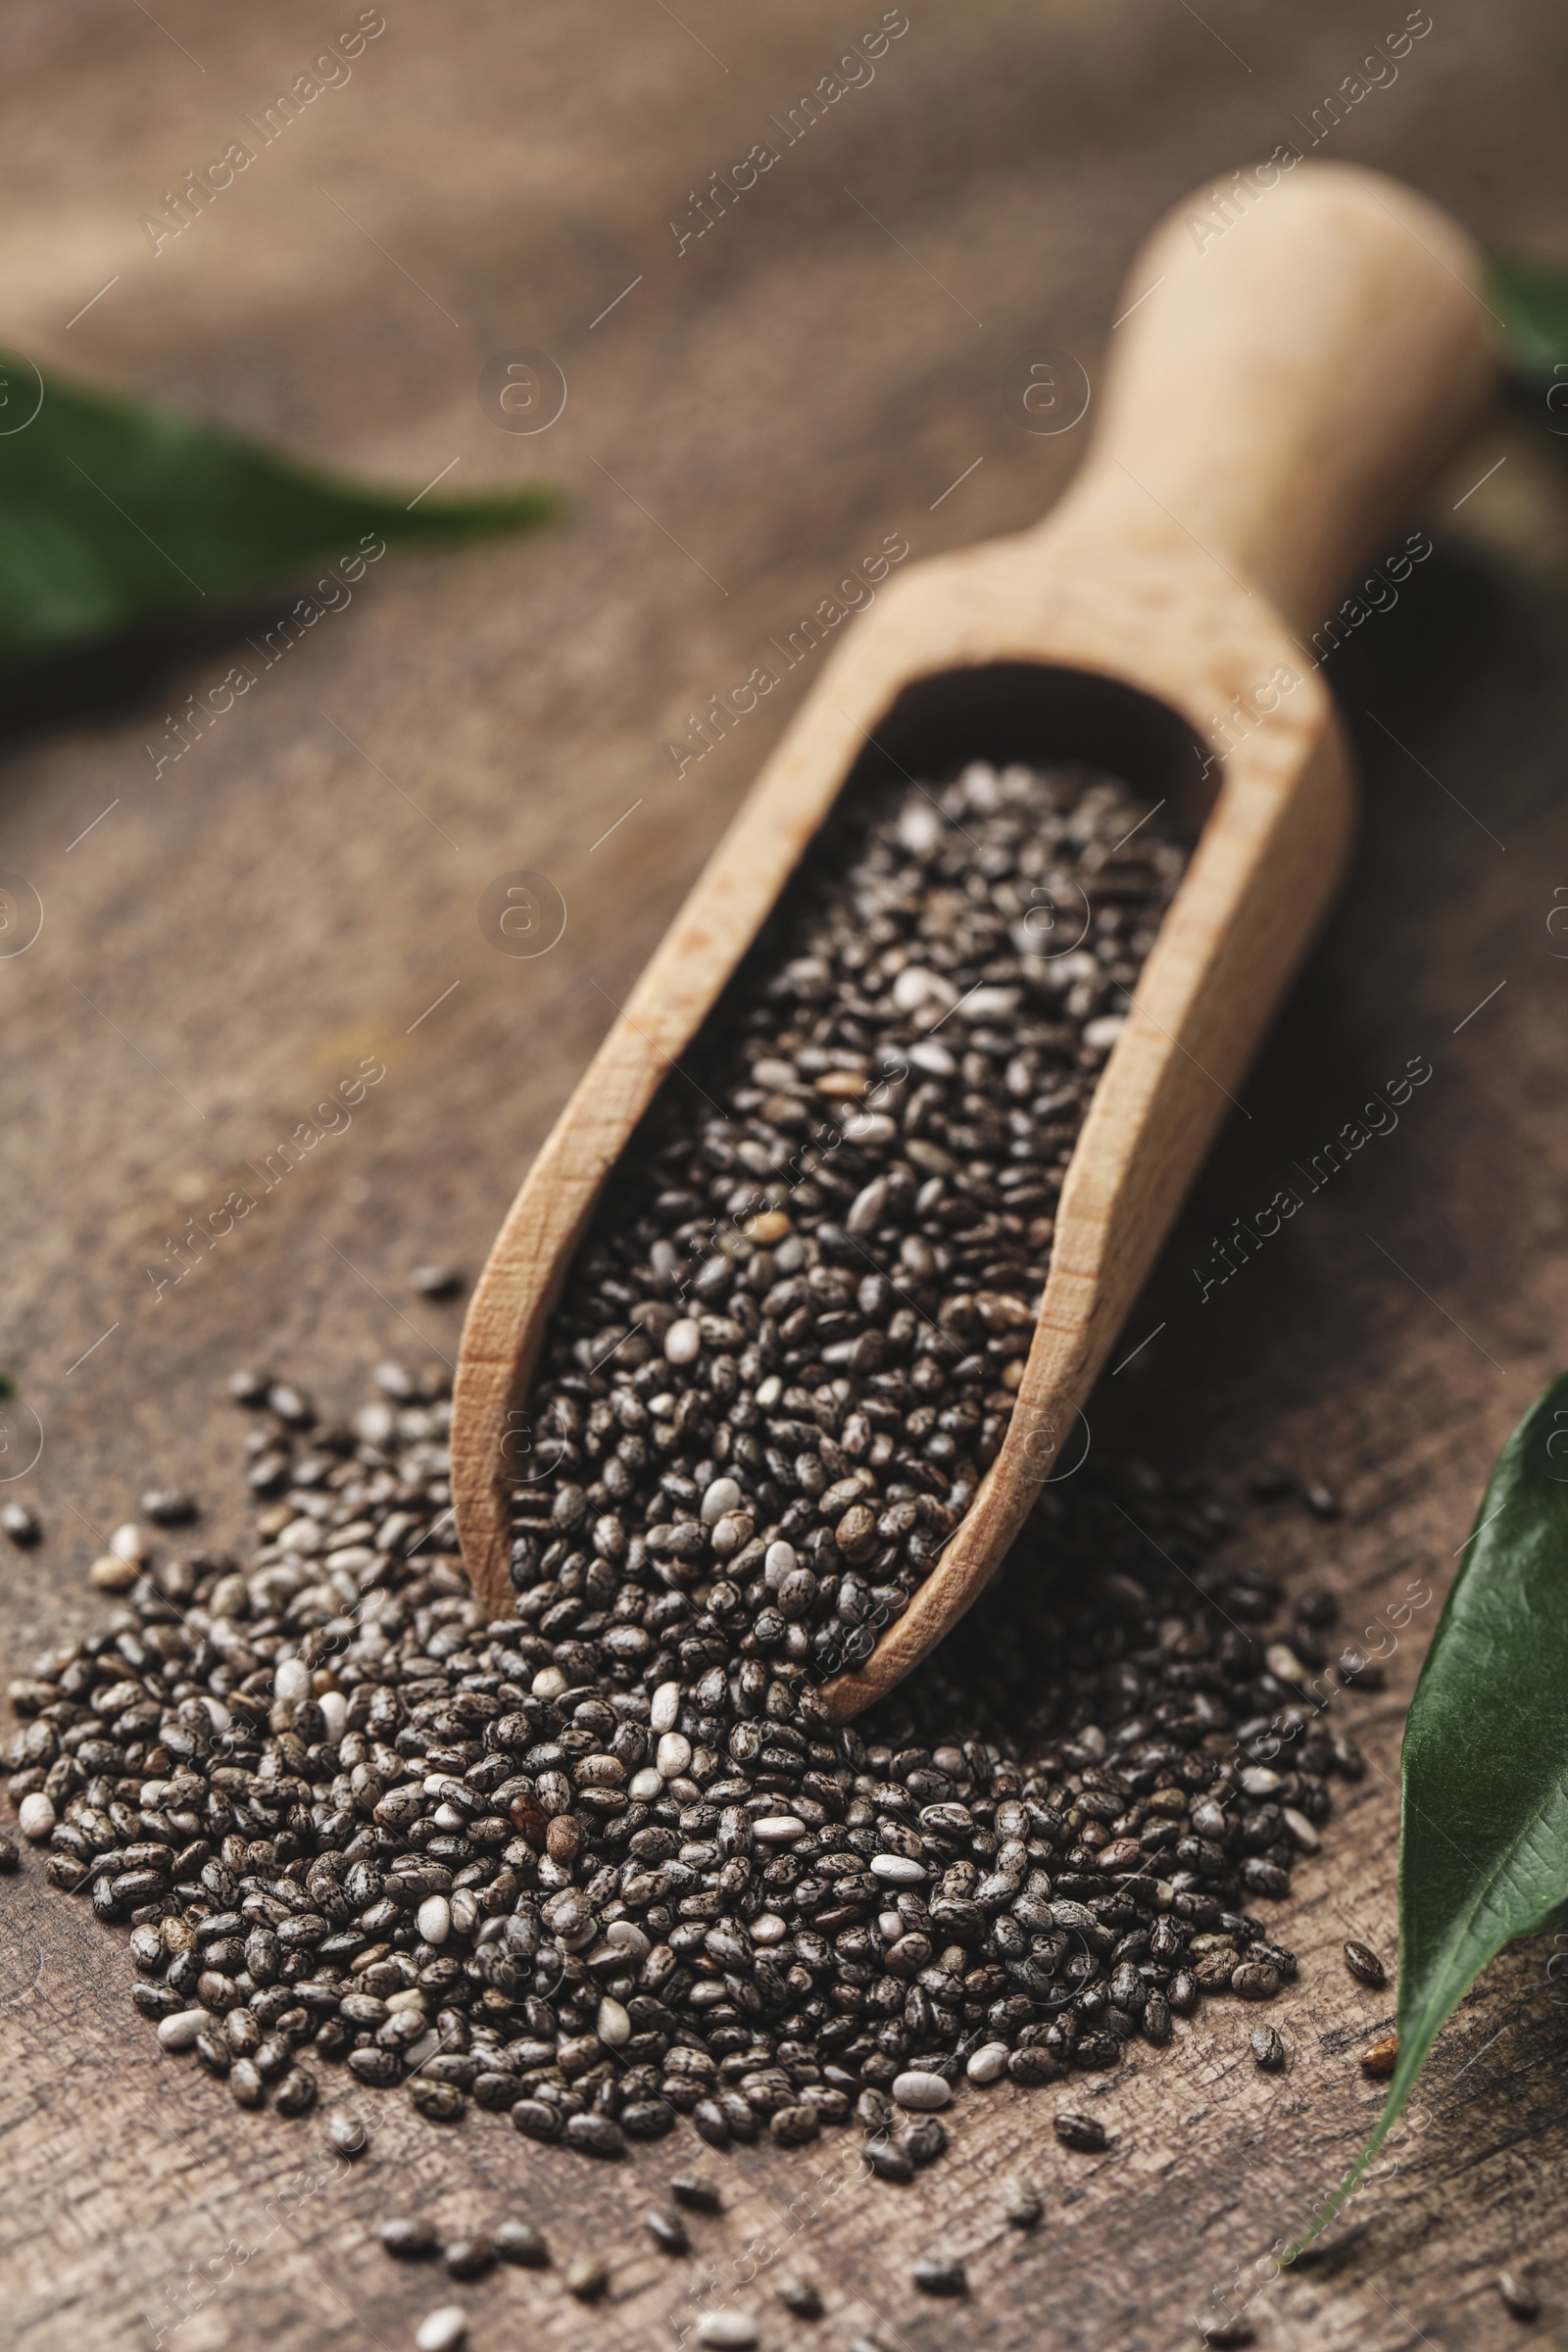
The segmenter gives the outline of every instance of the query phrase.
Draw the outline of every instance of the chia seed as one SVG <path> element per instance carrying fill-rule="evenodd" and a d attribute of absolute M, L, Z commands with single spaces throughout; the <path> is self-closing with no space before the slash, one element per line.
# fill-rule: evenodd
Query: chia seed
<path fill-rule="evenodd" d="M 1053 2120 L 1055 2133 L 1064 2146 L 1083 2153 L 1102 2153 L 1109 2144 L 1105 2129 L 1096 2120 L 1081 2114 L 1060 2113 Z"/>
<path fill-rule="evenodd" d="M 1522 2321 L 1532 2321 L 1539 2317 L 1542 2308 L 1540 2298 L 1534 2287 L 1523 2275 L 1504 2271 L 1497 2275 L 1496 2283 L 1499 2294 L 1506 2308 L 1513 2317 Z"/>
<path fill-rule="evenodd" d="M 460 2306 L 442 2306 L 427 2315 L 418 2326 L 415 2337 L 416 2352 L 458 2352 L 467 2337 L 467 2316 Z"/>
<path fill-rule="evenodd" d="M 784 2275 L 777 2282 L 776 2291 L 779 2299 L 792 2314 L 798 2318 L 813 2321 L 823 2317 L 824 2305 L 820 2292 L 814 2282 L 804 2274 L 792 2272 Z"/>
<path fill-rule="evenodd" d="M 518 2267 L 537 2268 L 547 2267 L 550 2260 L 548 2245 L 543 2233 L 533 2225 L 513 2221 L 506 2221 L 499 2225 L 493 2233 L 493 2243 L 499 2260 Z"/>
<path fill-rule="evenodd" d="M 1347 1940 L 1343 1947 L 1347 1966 L 1359 1983 L 1373 1989 L 1383 1989 L 1387 1984 L 1387 1973 L 1383 1961 L 1369 1946 L 1358 1940 Z"/>
<path fill-rule="evenodd" d="M 689 2234 L 678 2215 L 656 2208 L 645 2214 L 645 2226 L 662 2251 L 672 2256 L 683 2256 L 689 2254 L 691 2247 Z"/>
<path fill-rule="evenodd" d="M 482 2277 L 495 2267 L 498 2251 L 489 2239 L 481 2235 L 453 2240 L 443 2249 L 443 2258 L 448 2274 L 457 2278 L 466 2280 Z"/>
<path fill-rule="evenodd" d="M 723 2210 L 722 2193 L 717 2183 L 702 2176 L 685 2174 L 676 2176 L 669 2181 L 669 2190 L 675 2201 L 689 2209 L 716 2215 Z"/>
<path fill-rule="evenodd" d="M 396 2218 L 383 2223 L 380 2231 L 381 2244 L 387 2253 L 403 2260 L 432 2259 L 439 2252 L 439 2239 L 432 2226 L 423 2220 Z"/>
<path fill-rule="evenodd" d="M 1270 2026 L 1260 2026 L 1251 2030 L 1250 2036 L 1250 2049 L 1254 2062 L 1259 2069 L 1266 2072 L 1281 2072 L 1285 2070 L 1287 2056 L 1285 2046 L 1277 2031 Z"/>
<path fill-rule="evenodd" d="M 937 2254 L 928 2254 L 918 2259 L 912 2267 L 910 2275 L 912 2284 L 920 2291 L 933 2296 L 963 2296 L 967 2291 L 967 2278 L 963 2264 L 955 2258 Z"/>
<path fill-rule="evenodd" d="M 595 2302 L 605 2293 L 609 2282 L 609 2269 L 603 2257 L 595 2254 L 582 2254 L 571 2259 L 563 2276 L 564 2287 L 575 2298 L 584 2302 Z"/>
<path fill-rule="evenodd" d="M 1044 2212 L 1043 2201 L 1032 2183 L 1019 2178 L 1008 2182 L 1004 2193 L 1004 2213 L 1008 2224 L 1015 2229 L 1028 2231 L 1038 2227 Z"/>

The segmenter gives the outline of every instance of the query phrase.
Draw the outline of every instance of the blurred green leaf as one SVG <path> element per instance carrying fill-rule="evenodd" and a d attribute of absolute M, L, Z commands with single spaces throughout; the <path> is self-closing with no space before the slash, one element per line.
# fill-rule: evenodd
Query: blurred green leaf
<path fill-rule="evenodd" d="M 285 580 L 311 559 L 356 556 L 362 540 L 448 543 L 528 528 L 549 519 L 559 509 L 558 493 L 538 485 L 461 498 L 367 486 L 310 471 L 231 433 L 167 410 L 62 384 L 18 356 L 0 354 L 0 656 L 38 652 L 120 630 L 150 616 L 216 610 L 241 592 Z"/>
<path fill-rule="evenodd" d="M 1313 2238 L 1353 2190 L 1401 2113 L 1438 2035 L 1481 1972 L 1512 1939 L 1536 1934 L 1560 1919 L 1568 1893 L 1568 1374 L 1540 1396 L 1508 1440 L 1489 1486 L 1417 1684 L 1404 1736 L 1399 1881 L 1400 1937 L 1396 2061 L 1380 2120 L 1355 2167 L 1315 2216 L 1301 2243 Z"/>
<path fill-rule="evenodd" d="M 1568 273 L 1524 261 L 1494 255 L 1490 259 L 1490 283 L 1494 304 L 1503 318 L 1505 356 L 1513 371 L 1531 386 L 1553 383 L 1557 366 L 1568 367 Z"/>

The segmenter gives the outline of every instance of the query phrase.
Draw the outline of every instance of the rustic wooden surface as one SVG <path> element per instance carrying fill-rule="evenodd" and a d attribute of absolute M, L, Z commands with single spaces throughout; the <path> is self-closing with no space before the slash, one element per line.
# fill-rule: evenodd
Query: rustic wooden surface
<path fill-rule="evenodd" d="M 796 679 L 681 778 L 664 746 L 891 529 L 925 556 L 1029 519 L 1066 478 L 1072 444 L 1018 431 L 1002 395 L 1014 355 L 1050 343 L 1098 370 L 1122 269 L 1149 221 L 1199 176 L 1294 137 L 1388 24 L 1342 0 L 1296 19 L 1249 2 L 926 13 L 733 210 L 678 259 L 668 224 L 874 22 L 802 0 L 785 17 L 713 4 L 388 9 L 387 30 L 195 225 L 153 257 L 140 219 L 309 63 L 337 23 L 290 2 L 252 19 L 172 0 L 158 10 L 13 11 L 4 28 L 0 338 L 93 379 L 178 399 L 326 459 L 423 484 L 458 457 L 449 486 L 552 473 L 578 501 L 553 535 L 449 560 L 389 564 L 156 784 L 144 747 L 231 659 L 221 630 L 117 701 L 93 658 L 5 753 L 0 862 L 41 892 L 45 932 L 0 970 L 6 1035 L 7 1355 L 46 1435 L 42 1459 L 17 1486 L 48 1522 L 44 1546 L 0 1560 L 7 1665 L 99 1614 L 83 1566 L 152 1475 L 196 1486 L 214 1542 L 238 1538 L 238 1420 L 213 1395 L 234 1360 L 268 1357 L 346 1404 L 380 1354 L 454 1354 L 459 1311 L 413 1298 L 407 1269 L 434 1256 L 476 1267 L 524 1164 L 794 701 Z M 1334 1582 L 1356 1631 L 1420 1576 L 1442 1587 L 1499 1440 L 1563 1354 L 1568 1310 L 1561 937 L 1568 510 L 1560 449 L 1534 418 L 1500 426 L 1428 508 L 1439 552 L 1331 663 L 1361 755 L 1367 815 L 1349 885 L 1147 1299 L 1152 1342 L 1104 1403 L 1147 1450 L 1230 1482 L 1265 1454 L 1334 1483 L 1342 1521 L 1281 1509 L 1259 1546 L 1281 1573 Z M 1387 1693 L 1344 1703 L 1372 1762 L 1281 1917 L 1303 1972 L 1274 2010 L 1293 2056 L 1282 2080 L 1256 2075 L 1228 2009 L 1104 2088 L 1115 2153 L 1071 2159 L 1049 2136 L 1050 2092 L 969 2102 L 956 2153 L 907 2191 L 861 2184 L 845 2134 L 799 2158 L 753 2150 L 723 2165 L 731 2211 L 694 2232 L 722 2293 L 764 2314 L 765 2343 L 1152 2347 L 1196 2341 L 1196 2317 L 1245 2293 L 1260 2345 L 1495 2347 L 1521 2336 L 1492 2285 L 1499 2263 L 1536 2268 L 1548 2341 L 1568 2327 L 1568 2233 L 1560 2202 L 1568 2027 L 1538 1943 L 1496 1966 L 1443 2040 L 1416 2130 L 1315 2265 L 1277 2282 L 1252 2267 L 1346 2167 L 1377 2108 L 1354 2055 L 1389 2013 L 1336 1960 L 1347 1932 L 1393 1950 L 1398 1725 L 1434 1611 L 1397 1634 Z M 5 2337 L 29 2346 L 403 2346 L 444 2286 L 380 2255 L 373 2222 L 417 2200 L 452 2226 L 528 2210 L 562 2248 L 604 2246 L 614 2282 L 597 2314 L 528 2273 L 466 2288 L 475 2346 L 677 2341 L 709 2271 L 658 2256 L 636 2222 L 673 2163 L 669 2142 L 612 2172 L 550 2156 L 482 2116 L 447 2136 L 377 2101 L 374 2152 L 346 2179 L 324 2178 L 318 2126 L 244 2117 L 132 2018 L 124 1951 L 29 1869 L 0 1892 Z M 1321 144 L 1409 177 L 1491 241 L 1567 259 L 1556 13 L 1447 14 Z M 366 1054 L 389 1075 L 198 1272 L 155 1300 L 145 1268 Z M 1200 1306 L 1193 1268 L 1414 1054 L 1435 1077 L 1245 1272 Z M 561 422 L 535 441 L 496 431 L 474 394 L 486 359 L 519 345 L 552 351 L 571 387 Z M 476 921 L 485 884 L 522 866 L 549 874 L 570 911 L 562 945 L 531 963 L 496 955 Z M 830 2317 L 807 2330 L 768 2302 L 784 2248 L 824 2280 Z M 969 2259 L 966 2306 L 916 2298 L 906 2266 L 934 2238 Z M 1018 2168 L 1039 2180 L 1049 2212 L 1027 2240 L 1001 2226 L 996 2182 Z"/>

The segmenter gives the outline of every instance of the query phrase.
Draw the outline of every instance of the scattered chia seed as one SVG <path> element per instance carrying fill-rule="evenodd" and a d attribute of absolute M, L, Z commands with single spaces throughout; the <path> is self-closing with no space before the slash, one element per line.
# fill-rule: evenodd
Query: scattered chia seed
<path fill-rule="evenodd" d="M 194 1498 L 182 1489 L 169 1488 L 150 1491 L 142 1495 L 139 1505 L 143 1515 L 159 1526 L 172 1527 L 187 1523 L 197 1517 L 197 1507 Z"/>
<path fill-rule="evenodd" d="M 127 1591 L 137 1583 L 139 1575 L 138 1563 L 113 1554 L 104 1554 L 94 1561 L 89 1570 L 89 1581 L 95 1590 L 118 1592 Z"/>
<path fill-rule="evenodd" d="M 493 2231 L 493 2242 L 497 2256 L 501 2261 L 520 2267 L 535 2268 L 547 2267 L 550 2260 L 548 2245 L 543 2233 L 533 2225 L 513 2221 L 505 2221 Z"/>
<path fill-rule="evenodd" d="M 332 2112 L 326 2121 L 329 2141 L 336 2152 L 350 2158 L 359 2157 L 368 2145 L 368 2132 L 362 2118 L 340 2109 Z"/>
<path fill-rule="evenodd" d="M 465 2280 L 473 2279 L 486 2275 L 494 2268 L 497 2258 L 496 2248 L 486 2236 L 475 2235 L 451 2241 L 443 2250 L 444 2265 L 452 2277 Z"/>
<path fill-rule="evenodd" d="M 12 1500 L 0 1508 L 0 1528 L 15 1545 L 25 1548 L 37 1544 L 42 1538 L 43 1530 L 40 1522 L 29 1506 Z"/>
<path fill-rule="evenodd" d="M 411 1270 L 408 1279 L 410 1289 L 418 1295 L 437 1299 L 451 1298 L 464 1289 L 464 1276 L 456 1269 L 436 1264 L 416 1266 Z"/>
<path fill-rule="evenodd" d="M 717 2183 L 705 2177 L 691 2174 L 673 2176 L 669 2183 L 670 2193 L 678 2203 L 690 2209 L 716 2215 L 723 2210 L 722 2193 Z"/>
<path fill-rule="evenodd" d="M 784 2275 L 777 2282 L 776 2291 L 779 2299 L 796 2318 L 813 2321 L 823 2317 L 824 2305 L 820 2292 L 813 2281 L 803 2274 L 791 2272 Z"/>
<path fill-rule="evenodd" d="M 452 2305 L 439 2308 L 427 2315 L 416 2329 L 415 2343 L 417 2352 L 457 2352 L 467 2337 L 467 2316 L 461 2306 Z"/>
<path fill-rule="evenodd" d="M 1541 2298 L 1528 2280 L 1519 2275 L 1505 2271 L 1498 2274 L 1496 2281 L 1498 2292 L 1510 2314 L 1521 2321 L 1533 2321 L 1541 2315 Z"/>
<path fill-rule="evenodd" d="M 1044 2212 L 1043 2201 L 1031 2182 L 1016 2178 L 1007 2183 L 1004 2193 L 1004 2214 L 1010 2227 L 1022 2230 L 1031 2230 L 1038 2227 Z"/>
<path fill-rule="evenodd" d="M 698 2345 L 710 2348 L 710 2352 L 748 2352 L 759 2343 L 759 2330 L 756 2323 L 749 2315 L 732 2311 L 719 2311 L 705 2316 L 699 2323 L 696 2332 Z"/>
<path fill-rule="evenodd" d="M 1102 2153 L 1109 2145 L 1108 2136 L 1102 2125 L 1093 2118 L 1073 2113 L 1060 2113 L 1054 2118 L 1054 2127 L 1057 2137 L 1065 2146 L 1078 2152 L 1089 2153 Z"/>
<path fill-rule="evenodd" d="M 935 2109 L 1003 2080 L 1039 2086 L 1109 2070 L 1213 1997 L 1267 2001 L 1296 1968 L 1248 1906 L 1280 1898 L 1329 1811 L 1328 1774 L 1362 1769 L 1297 1688 L 1326 1604 L 1299 1604 L 1289 1642 L 1266 1632 L 1283 1598 L 1269 1578 L 1212 1564 L 1229 1522 L 1194 1480 L 1098 1458 L 1043 1494 L 1006 1572 L 932 1660 L 855 1727 L 834 1731 L 818 1696 L 823 1678 L 862 1660 L 925 1577 L 1002 1444 L 1039 1306 L 1064 1166 L 1184 857 L 1122 788 L 1078 772 L 973 769 L 936 792 L 887 792 L 827 837 L 626 1156 L 552 1323 L 514 1465 L 512 1614 L 487 1623 L 451 1549 L 447 1375 L 387 1362 L 350 1422 L 261 1370 L 232 1377 L 259 1517 L 251 1555 L 172 1554 L 128 1522 L 104 1555 L 120 1599 L 102 1630 L 45 1655 L 14 1685 L 9 1791 L 51 1880 L 131 1934 L 135 2006 L 245 2104 L 303 2114 L 318 2092 L 305 2053 L 447 2124 L 488 2109 L 533 2139 L 610 2160 L 690 2119 L 706 2143 L 805 2145 L 853 2120 L 874 2178 L 904 2183 L 949 2144 Z M 506 2261 L 547 2260 L 536 2231 L 506 2224 L 495 2246 Z M 669 2183 L 678 2204 L 717 2212 L 718 2190 L 688 2175 Z M 390 2251 L 435 2253 L 412 2222 L 382 2232 Z M 1058 2137 L 1102 2150 L 1099 2124 L 1061 2115 Z M 160 1489 L 142 1513 L 165 1525 L 190 1501 Z M 1063 908 L 1083 905 L 1087 928 L 1066 947 Z"/>
<path fill-rule="evenodd" d="M 433 2226 L 421 2219 L 395 2218 L 382 2224 L 380 2230 L 381 2244 L 387 2253 L 401 2260 L 421 2260 L 433 2258 L 439 2250 L 439 2240 Z"/>
<path fill-rule="evenodd" d="M 1344 1944 L 1344 1955 L 1350 1973 L 1361 1984 L 1373 1989 L 1383 1989 L 1387 1984 L 1387 1974 L 1384 1964 L 1377 1954 L 1363 1942 L 1352 1939 Z"/>
<path fill-rule="evenodd" d="M 962 2297 L 967 2291 L 967 2278 L 964 2265 L 956 2258 L 942 2255 L 929 2254 L 918 2259 L 911 2268 L 911 2283 L 921 2292 L 935 2296 Z"/>
<path fill-rule="evenodd" d="M 1286 2069 L 1286 2048 L 1277 2031 L 1270 2026 L 1258 2026 L 1250 2033 L 1250 2043 L 1254 2062 L 1261 2071 L 1279 2073 Z"/>
<path fill-rule="evenodd" d="M 569 2262 L 563 2276 L 566 2291 L 580 2301 L 591 2302 L 600 2298 L 606 2290 L 609 2280 L 608 2265 L 602 2256 L 595 2254 L 583 2254 L 575 2257 Z"/>
<path fill-rule="evenodd" d="M 691 2243 L 688 2231 L 677 2214 L 660 2209 L 652 2209 L 645 2216 L 645 2226 L 662 2251 L 672 2256 L 684 2256 L 691 2252 Z"/>

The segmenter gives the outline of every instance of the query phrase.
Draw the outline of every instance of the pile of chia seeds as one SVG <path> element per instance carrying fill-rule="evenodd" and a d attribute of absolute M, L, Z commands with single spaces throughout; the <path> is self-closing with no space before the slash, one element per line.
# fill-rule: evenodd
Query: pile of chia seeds
<path fill-rule="evenodd" d="M 998 2081 L 1067 2087 L 1053 2120 L 1069 2148 L 1105 2144 L 1085 2099 L 1212 1996 L 1267 2000 L 1296 1965 L 1248 1905 L 1280 1897 L 1330 1809 L 1326 1775 L 1360 1767 L 1303 1691 L 1334 1603 L 1306 1594 L 1285 1638 L 1263 1639 L 1279 1589 L 1213 1561 L 1226 1515 L 1195 1488 L 1098 1460 L 1047 1490 L 994 1590 L 924 1670 L 851 1729 L 830 1727 L 819 1684 L 866 1655 L 935 1560 L 1002 1442 L 1045 1278 L 1062 1171 L 1184 857 L 1123 787 L 1077 771 L 970 768 L 949 787 L 884 789 L 831 828 L 627 1155 L 552 1324 L 544 1369 L 513 1435 L 514 1613 L 486 1623 L 452 1549 L 445 1376 L 381 1366 L 375 1399 L 339 1424 L 287 1382 L 236 1375 L 261 1518 L 248 1562 L 184 1551 L 131 1522 L 93 1576 L 123 1596 L 109 1624 L 14 1684 L 10 1790 L 52 1881 L 129 1933 L 136 2006 L 246 2105 L 308 2110 L 325 2060 L 449 2123 L 474 2103 L 536 2139 L 609 2158 L 690 2118 L 707 2142 L 804 2142 L 854 2120 L 878 2176 L 903 2180 L 946 2146 L 942 2108 Z M 187 1506 L 166 1491 L 143 1513 L 170 1523 Z"/>
<path fill-rule="evenodd" d="M 567 1677 L 689 1686 L 745 1661 L 816 1681 L 861 1661 L 930 1569 L 1000 1447 L 1038 1314 L 1065 1165 L 1186 858 L 1147 806 L 1102 777 L 974 766 L 947 789 L 887 788 L 829 829 L 633 1144 L 553 1322 L 544 1372 L 513 1434 L 517 1614 L 566 1650 Z M 579 1676 L 571 1641 L 595 1648 Z"/>

